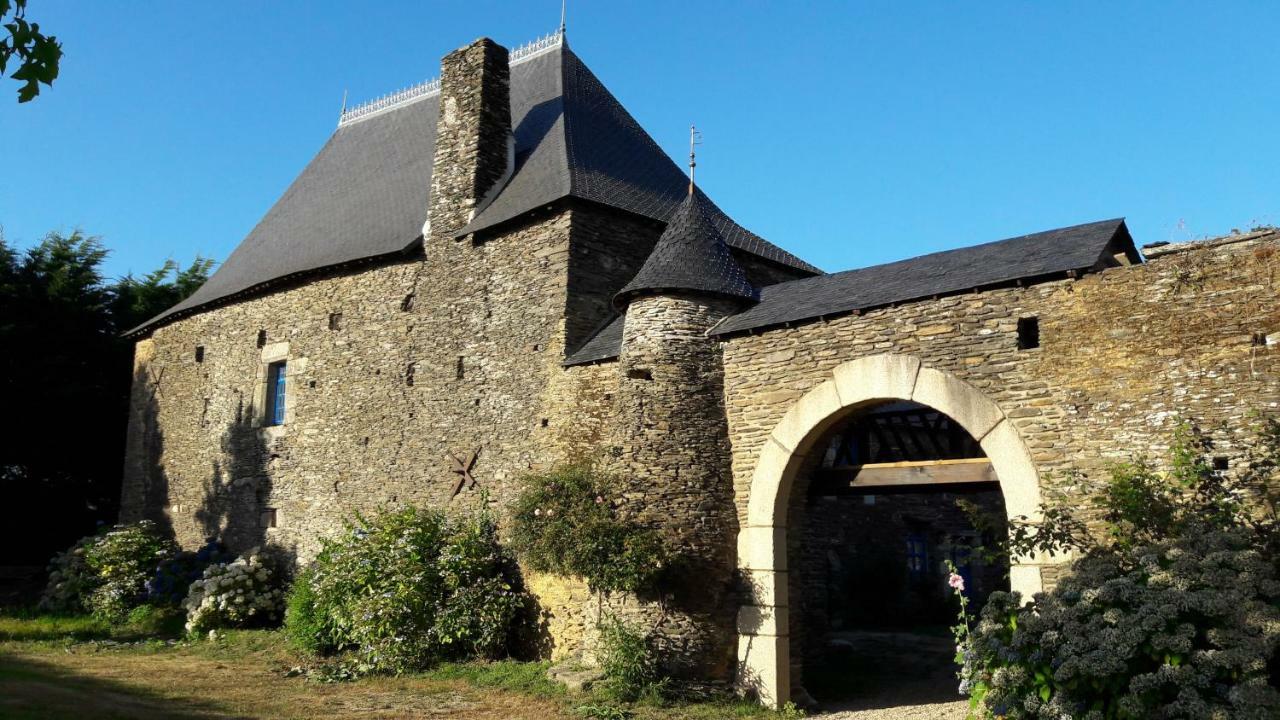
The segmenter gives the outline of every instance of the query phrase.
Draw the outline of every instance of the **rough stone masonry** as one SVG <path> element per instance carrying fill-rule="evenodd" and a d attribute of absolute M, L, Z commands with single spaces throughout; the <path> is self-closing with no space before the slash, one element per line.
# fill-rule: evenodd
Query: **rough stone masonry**
<path fill-rule="evenodd" d="M 1137 252 L 1121 221 L 1081 226 L 872 269 L 879 300 L 863 302 L 842 273 L 827 275 L 735 224 L 689 183 L 557 35 L 513 53 L 485 39 L 444 57 L 440 85 L 350 113 L 313 163 L 201 293 L 138 329 L 121 520 L 157 519 L 189 548 L 217 535 L 237 551 L 263 542 L 286 548 L 303 564 L 352 513 L 405 504 L 458 509 L 487 500 L 500 515 L 519 491 L 521 475 L 569 461 L 595 460 L 628 480 L 628 511 L 702 558 L 702 595 L 671 613 L 627 597 L 595 598 L 574 578 L 528 577 L 529 588 L 542 600 L 557 657 L 591 650 L 595 617 L 609 609 L 650 619 L 681 673 L 712 682 L 737 681 L 777 705 L 799 684 L 802 631 L 788 632 L 787 618 L 800 618 L 807 593 L 785 570 L 805 526 L 802 492 L 787 485 L 799 462 L 774 437 L 811 415 L 796 437 L 819 435 L 828 421 L 856 410 L 839 393 L 884 379 L 841 376 L 855 361 L 896 363 L 934 373 L 951 397 L 981 398 L 1003 451 L 1026 458 L 1033 497 L 1084 492 L 1063 471 L 1096 474 L 1107 462 L 1141 452 L 1159 456 L 1178 417 L 1194 420 L 1212 437 L 1228 473 L 1244 455 L 1256 415 L 1280 410 L 1280 232 L 1266 230 Z M 614 295 L 671 246 L 691 257 L 616 305 Z M 454 460 L 474 452 L 476 486 L 452 495 Z M 283 423 L 267 417 L 275 363 L 285 367 Z M 698 213 L 702 234 L 684 235 L 666 221 L 676 212 Z M 762 487 L 782 509 L 764 520 L 752 515 Z M 778 554 L 756 564 L 760 532 L 778 538 Z M 1053 583 L 1055 565 L 1026 567 L 1037 583 Z M 751 288 L 749 295 L 726 293 L 725 277 Z M 834 399 L 812 411 L 829 382 Z M 1038 330 L 1035 344 L 1023 337 L 1030 320 Z"/>

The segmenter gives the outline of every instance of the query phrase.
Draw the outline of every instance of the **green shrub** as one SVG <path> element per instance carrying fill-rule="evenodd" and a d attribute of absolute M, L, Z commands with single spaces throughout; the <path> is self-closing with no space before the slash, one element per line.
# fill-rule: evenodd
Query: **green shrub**
<path fill-rule="evenodd" d="M 513 622 L 528 600 L 517 587 L 514 564 L 497 542 L 496 525 L 487 513 L 449 518 L 437 511 L 408 508 L 351 524 L 342 535 L 326 541 L 320 554 L 291 592 L 285 632 L 297 646 L 314 651 L 352 650 L 358 653 L 362 669 L 389 672 L 417 671 L 440 661 L 498 657 L 506 651 Z"/>
<path fill-rule="evenodd" d="M 172 541 L 162 536 L 153 522 L 143 521 L 129 525 L 118 525 L 100 534 L 83 538 L 67 551 L 56 556 L 50 566 L 50 579 L 40 604 L 42 609 L 55 612 L 71 612 L 88 611 L 103 620 L 119 623 L 126 619 L 130 610 L 145 603 L 147 582 L 161 561 L 173 555 L 178 550 Z"/>
<path fill-rule="evenodd" d="M 658 657 L 648 636 L 619 619 L 610 617 L 602 621 L 599 628 L 600 634 L 599 657 L 601 670 L 603 674 L 602 688 L 608 697 L 625 702 L 633 702 L 640 699 L 661 700 L 667 695 L 669 681 L 661 672 Z"/>
<path fill-rule="evenodd" d="M 284 592 L 281 586 L 279 573 L 271 560 L 256 548 L 230 562 L 212 564 L 205 569 L 201 578 L 191 584 L 184 606 L 187 611 L 186 629 L 190 633 L 199 634 L 218 629 L 271 626 L 279 623 L 284 602 Z"/>
<path fill-rule="evenodd" d="M 287 595 L 284 626 L 286 636 L 291 645 L 298 649 L 311 654 L 320 654 L 336 645 L 324 616 L 317 607 L 317 600 L 311 578 L 311 572 L 307 570 L 298 574 Z"/>
<path fill-rule="evenodd" d="M 583 577 L 594 590 L 615 591 L 643 591 L 655 588 L 671 562 L 670 552 L 654 530 L 641 527 L 620 517 L 617 511 L 618 499 L 614 481 L 585 466 L 568 466 L 548 473 L 525 477 L 523 490 L 515 504 L 512 523 L 512 544 L 523 561 L 533 570 Z"/>
<path fill-rule="evenodd" d="M 1040 529 L 1012 533 L 1008 551 L 1016 556 L 1049 549 L 1051 544 L 1073 548 L 1079 556 L 1058 586 L 1024 606 L 1017 594 L 994 593 L 965 641 L 968 617 L 960 628 L 961 687 L 981 717 L 1101 720 L 1153 718 L 1280 718 L 1280 571 L 1276 562 L 1277 526 L 1273 503 L 1247 503 L 1248 488 L 1267 488 L 1280 464 L 1280 424 L 1265 423 L 1260 442 L 1235 482 L 1211 468 L 1204 441 L 1186 424 L 1177 431 L 1166 476 L 1143 458 L 1117 465 L 1090 509 L 1105 530 L 1100 534 L 1085 533 L 1086 522 L 1072 507 L 1054 506 Z"/>

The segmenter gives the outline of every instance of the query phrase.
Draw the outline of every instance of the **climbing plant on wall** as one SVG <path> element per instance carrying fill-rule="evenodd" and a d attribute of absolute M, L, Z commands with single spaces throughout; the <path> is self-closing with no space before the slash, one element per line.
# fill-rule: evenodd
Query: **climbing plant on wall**
<path fill-rule="evenodd" d="M 583 577 L 593 590 L 642 592 L 656 589 L 672 560 L 671 553 L 655 530 L 641 526 L 619 513 L 621 503 L 616 480 L 586 465 L 572 465 L 525 477 L 523 489 L 515 504 L 512 522 L 512 546 L 531 570 Z"/>

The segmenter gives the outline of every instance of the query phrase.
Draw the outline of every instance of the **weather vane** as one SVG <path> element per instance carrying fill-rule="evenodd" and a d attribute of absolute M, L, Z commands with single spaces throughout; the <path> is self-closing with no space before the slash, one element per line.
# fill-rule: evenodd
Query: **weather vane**
<path fill-rule="evenodd" d="M 696 154 L 695 149 L 696 145 L 702 144 L 702 134 L 696 130 L 696 126 L 691 124 L 690 131 L 689 178 L 690 176 L 689 189 L 689 194 L 693 195 L 695 184 Z"/>

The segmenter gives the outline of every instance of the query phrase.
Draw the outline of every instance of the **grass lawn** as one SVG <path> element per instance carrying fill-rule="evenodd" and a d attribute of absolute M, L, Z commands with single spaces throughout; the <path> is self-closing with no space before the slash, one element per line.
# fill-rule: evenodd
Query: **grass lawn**
<path fill-rule="evenodd" d="M 588 717 L 653 719 L 674 718 L 700 719 L 779 716 L 741 702 L 622 707 L 584 695 L 571 695 L 544 678 L 545 664 L 509 661 L 483 664 L 446 665 L 427 673 L 397 677 L 368 677 L 353 681 L 330 683 L 313 680 L 290 670 L 310 663 L 290 650 L 279 631 L 233 631 L 214 641 L 161 640 L 164 628 L 152 623 L 114 629 L 92 619 L 0 615 L 0 718 L 97 720 L 107 718 L 135 719 L 290 718 L 526 718 L 533 720 Z"/>

